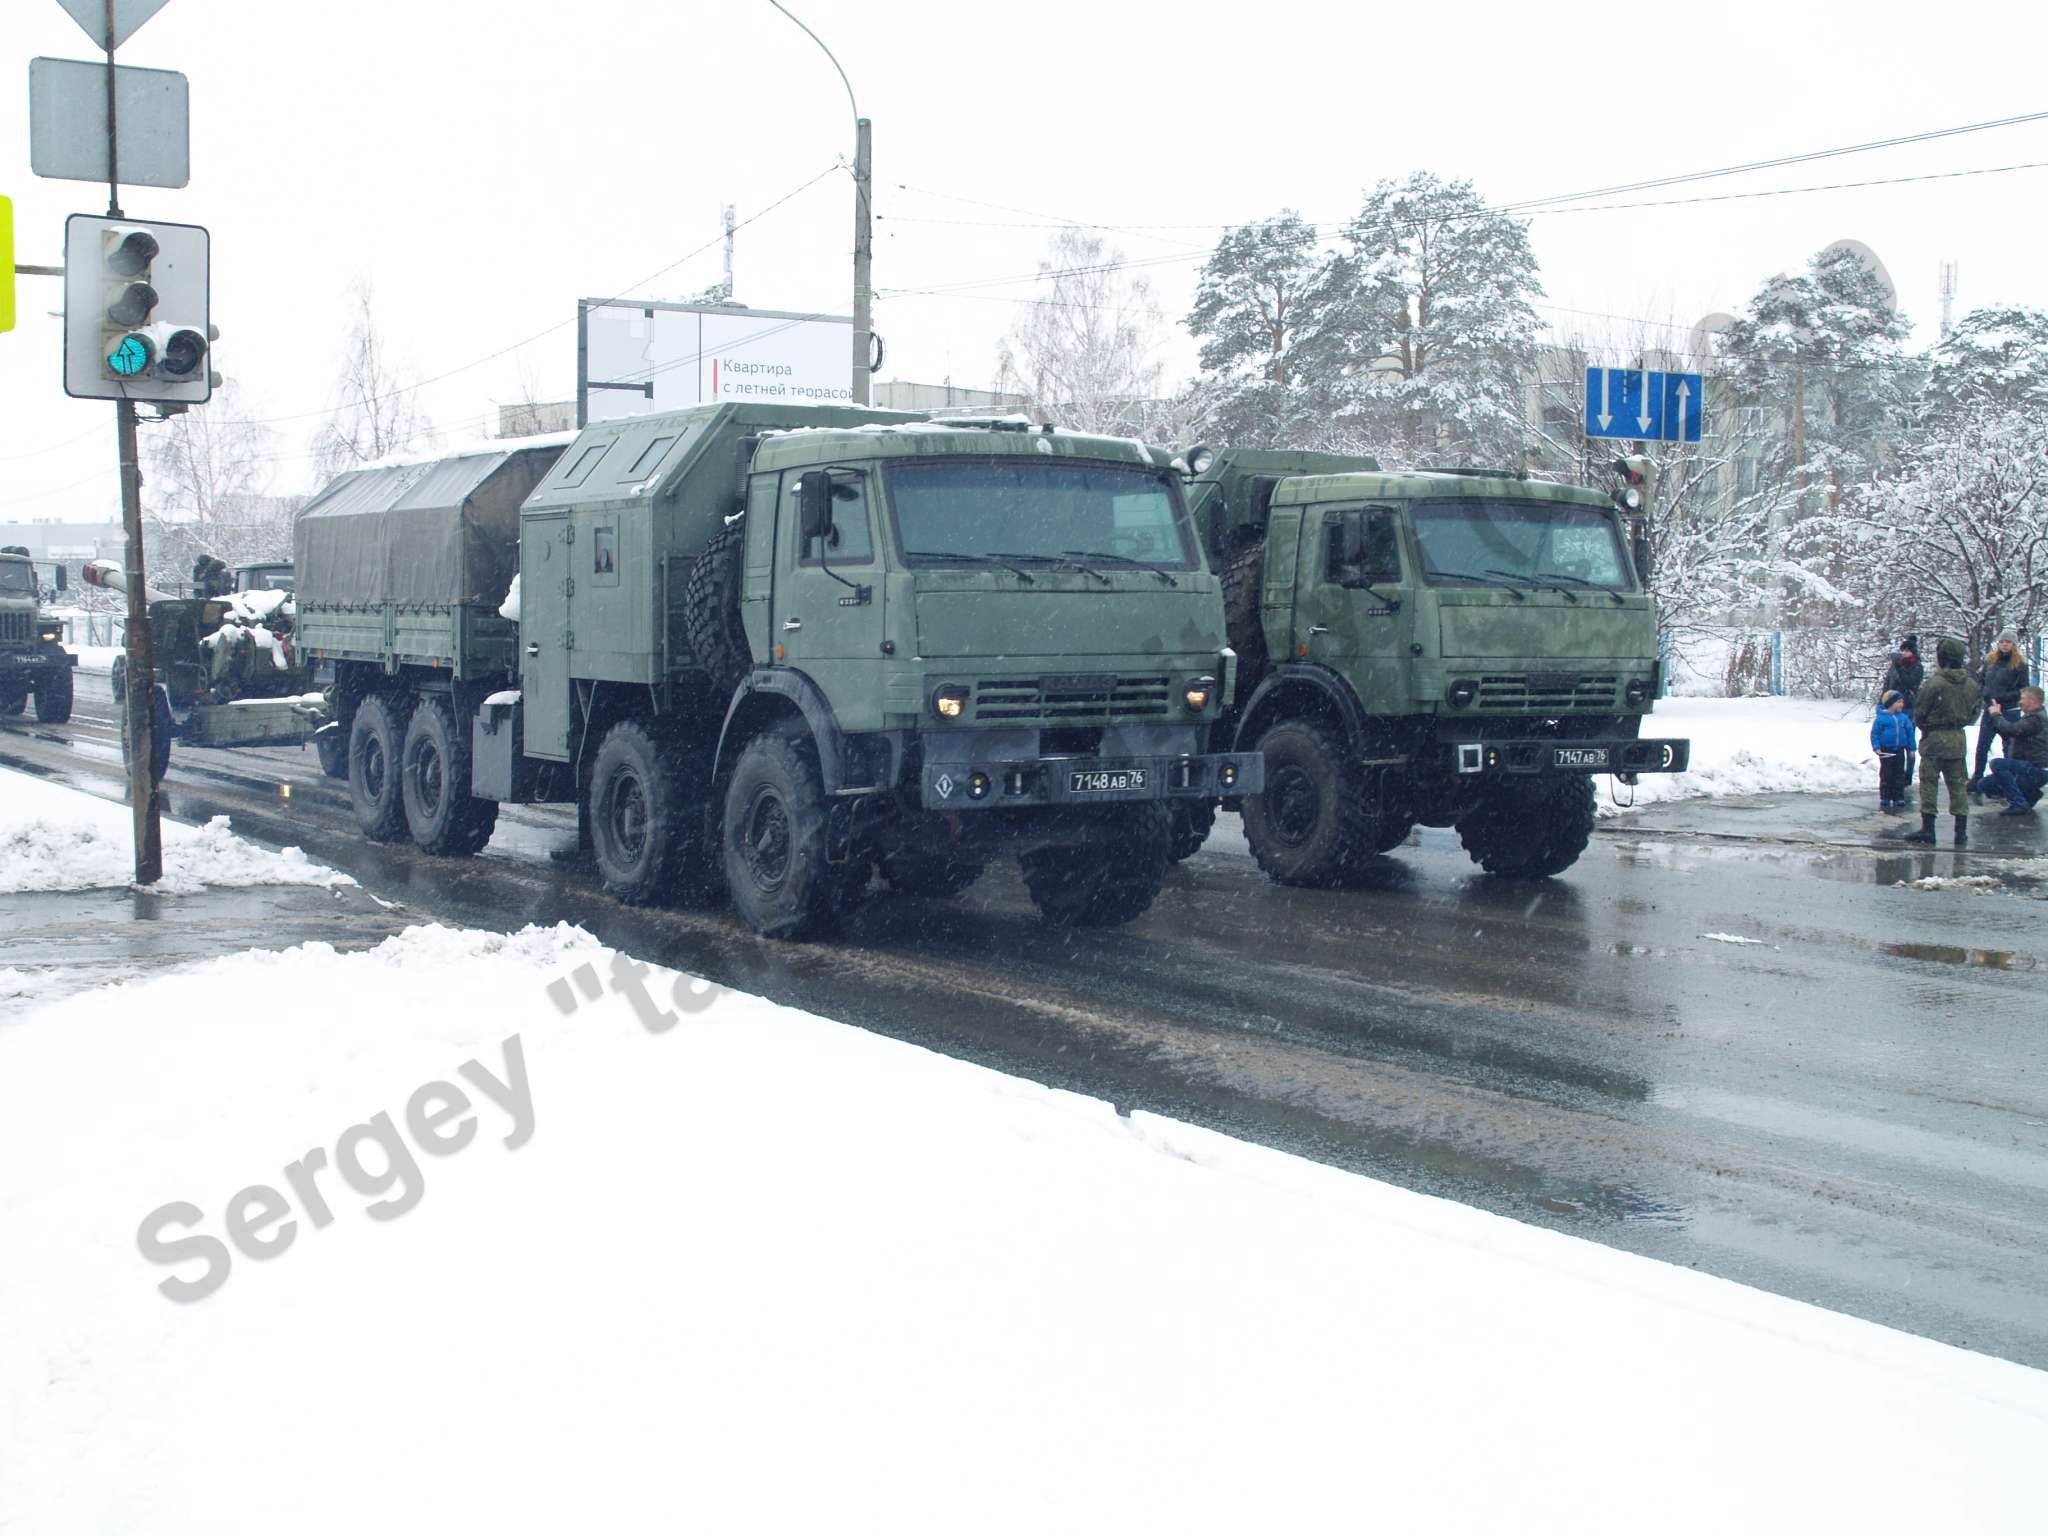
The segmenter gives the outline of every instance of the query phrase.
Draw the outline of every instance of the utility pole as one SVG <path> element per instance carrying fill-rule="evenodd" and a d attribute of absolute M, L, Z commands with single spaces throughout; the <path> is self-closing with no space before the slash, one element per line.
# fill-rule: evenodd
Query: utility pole
<path fill-rule="evenodd" d="M 155 678 L 153 644 L 149 621 L 142 524 L 137 412 L 133 401 L 124 397 L 116 401 L 128 611 L 125 702 L 130 749 L 127 766 L 133 830 L 135 884 L 148 886 L 162 879 L 160 800 L 154 774 Z M 123 218 L 119 197 L 115 0 L 105 0 L 106 107 L 110 218 Z"/>
<path fill-rule="evenodd" d="M 1794 427 L 1795 488 L 1797 496 L 1797 511 L 1802 517 L 1805 510 L 1804 498 L 1806 482 L 1805 415 L 1805 375 L 1803 353 L 1797 355 L 1795 382 Z"/>
<path fill-rule="evenodd" d="M 734 302 L 735 292 L 734 256 L 736 225 L 736 205 L 727 204 L 722 206 L 722 216 L 724 235 L 724 270 L 723 291 L 725 303 Z"/>
<path fill-rule="evenodd" d="M 872 249 L 872 136 L 870 119 L 860 117 L 856 119 L 855 190 L 855 215 L 853 261 L 852 403 L 865 406 L 871 402 L 870 362 L 872 355 L 871 313 L 872 299 L 871 271 Z"/>

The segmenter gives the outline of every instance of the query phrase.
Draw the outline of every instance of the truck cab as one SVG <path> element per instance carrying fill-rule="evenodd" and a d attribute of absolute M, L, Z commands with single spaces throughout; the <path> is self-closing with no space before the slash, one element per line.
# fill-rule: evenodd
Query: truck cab
<path fill-rule="evenodd" d="M 1557 874 L 1582 852 L 1593 821 L 1591 777 L 1684 771 L 1689 743 L 1641 734 L 1660 686 L 1655 613 L 1638 571 L 1639 543 L 1611 500 L 1596 490 L 1460 471 L 1389 473 L 1370 465 L 1333 470 L 1324 462 L 1287 476 L 1284 455 L 1267 454 L 1264 477 L 1236 466 L 1236 505 L 1204 505 L 1207 526 L 1235 547 L 1228 576 L 1233 635 L 1252 683 L 1233 721 L 1235 747 L 1267 753 L 1267 792 L 1245 808 L 1247 837 L 1267 873 L 1290 883 L 1330 883 L 1398 844 L 1416 824 L 1456 827 L 1474 859 L 1493 874 Z M 1215 473 L 1212 501 L 1230 502 L 1227 474 Z"/>
<path fill-rule="evenodd" d="M 63 647 L 61 620 L 43 608 L 43 589 L 27 546 L 0 546 L 0 717 L 20 715 L 32 694 L 37 721 L 51 724 L 68 722 L 72 711 L 76 657 Z M 54 592 L 66 591 L 66 572 L 60 563 L 54 568 L 52 583 Z"/>

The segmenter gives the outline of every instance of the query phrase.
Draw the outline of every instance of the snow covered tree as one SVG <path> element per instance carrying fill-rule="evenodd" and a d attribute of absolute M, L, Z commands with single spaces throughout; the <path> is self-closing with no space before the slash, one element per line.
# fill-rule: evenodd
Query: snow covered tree
<path fill-rule="evenodd" d="M 1162 317 L 1145 280 L 1122 271 L 1123 253 L 1108 245 L 1099 233 L 1076 226 L 1059 230 L 1039 266 L 1043 281 L 1037 296 L 1023 302 L 1021 314 L 998 351 L 998 388 L 1023 393 L 1034 410 L 1060 425 L 1086 431 L 1142 435 L 1148 428 L 1148 414 L 1160 390 L 1162 366 L 1155 358 Z"/>
<path fill-rule="evenodd" d="M 1835 511 L 1816 515 L 1803 530 L 1810 544 L 1809 561 L 1853 600 L 1853 609 L 1877 636 L 1917 631 L 1930 648 L 1937 634 L 1964 637 L 1973 663 L 2008 624 L 2029 635 L 2048 625 L 2048 423 L 2031 407 L 1981 400 L 1934 428 L 1912 451 L 1899 472 L 1844 496 Z"/>
<path fill-rule="evenodd" d="M 391 363 L 375 319 L 371 284 L 359 276 L 352 289 L 353 324 L 336 380 L 334 414 L 316 431 L 314 443 L 315 466 L 323 481 L 353 467 L 409 451 L 433 440 L 433 427 L 418 407 L 417 386 Z"/>
<path fill-rule="evenodd" d="M 1381 181 L 1344 233 L 1348 248 L 1327 264 L 1294 352 L 1299 373 L 1328 395 L 1366 449 L 1401 462 L 1518 468 L 1528 441 L 1526 391 L 1537 361 L 1538 318 L 1531 302 L 1543 293 L 1526 224 L 1489 208 L 1468 180 L 1449 182 L 1420 171 L 1400 183 Z"/>
<path fill-rule="evenodd" d="M 1318 247 L 1318 231 L 1291 209 L 1226 232 L 1201 270 L 1195 302 L 1183 323 L 1201 344 L 1199 361 L 1205 375 L 1196 387 L 1206 436 L 1245 446 L 1307 445 L 1301 433 L 1315 430 L 1315 402 L 1299 377 L 1294 352 L 1302 326 L 1311 319 L 1310 301 L 1323 282 L 1329 259 Z"/>
<path fill-rule="evenodd" d="M 1886 462 L 1907 422 L 1916 372 L 1902 347 L 1911 330 L 1877 273 L 1851 249 L 1839 246 L 1815 254 L 1802 276 L 1773 279 L 1752 298 L 1745 315 L 1721 335 L 1723 365 L 1735 385 L 1737 404 L 1767 410 L 1779 423 L 1776 458 L 1805 489 L 1825 488 L 1832 503 L 1844 485 L 1867 479 Z"/>
<path fill-rule="evenodd" d="M 230 565 L 291 557 L 294 498 L 266 495 L 277 453 L 277 435 L 252 415 L 231 379 L 214 392 L 211 400 L 152 428 L 146 442 L 145 533 L 152 575 L 167 587 L 184 577 L 200 554 L 215 557 Z"/>
<path fill-rule="evenodd" d="M 2041 411 L 2048 408 L 2048 313 L 2022 307 L 1999 307 L 1974 311 L 1964 317 L 1930 352 L 1927 389 L 1928 420 L 1944 422 L 1976 402 L 1989 401 Z"/>

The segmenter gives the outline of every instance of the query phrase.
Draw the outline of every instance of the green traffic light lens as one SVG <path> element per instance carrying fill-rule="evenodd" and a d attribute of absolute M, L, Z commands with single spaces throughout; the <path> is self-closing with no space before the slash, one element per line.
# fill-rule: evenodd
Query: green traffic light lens
<path fill-rule="evenodd" d="M 140 336 L 130 335 L 122 338 L 108 354 L 106 360 L 109 370 L 119 377 L 128 378 L 139 376 L 148 368 L 151 360 L 151 350 L 146 340 Z"/>

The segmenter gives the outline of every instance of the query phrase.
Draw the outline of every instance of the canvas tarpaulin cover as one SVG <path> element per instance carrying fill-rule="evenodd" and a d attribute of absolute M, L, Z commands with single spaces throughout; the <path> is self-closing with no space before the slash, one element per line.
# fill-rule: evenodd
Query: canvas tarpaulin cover
<path fill-rule="evenodd" d="M 561 450 L 551 447 L 465 454 L 428 463 L 363 469 L 344 474 L 323 490 L 299 515 L 295 529 L 297 598 L 300 604 L 434 606 L 501 603 L 518 568 L 519 512 L 522 501 Z"/>

